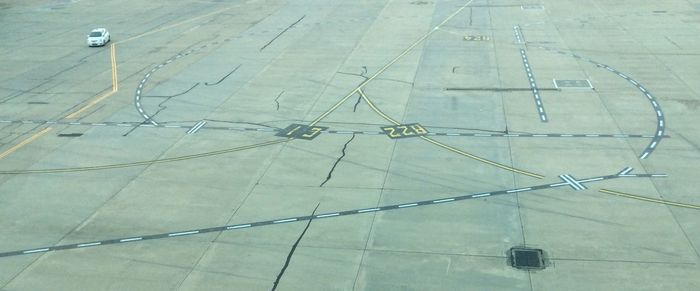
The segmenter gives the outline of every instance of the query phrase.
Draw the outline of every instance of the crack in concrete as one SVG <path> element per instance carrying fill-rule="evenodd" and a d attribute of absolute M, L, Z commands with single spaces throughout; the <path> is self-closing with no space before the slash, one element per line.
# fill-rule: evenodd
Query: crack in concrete
<path fill-rule="evenodd" d="M 325 183 L 326 183 L 332 178 L 332 174 L 336 167 L 346 154 L 346 151 L 347 147 L 351 141 L 355 138 L 356 134 L 354 132 L 351 137 L 344 145 L 342 149 L 342 154 L 336 161 L 329 172 L 325 180 L 319 186 L 319 187 L 323 187 Z"/>

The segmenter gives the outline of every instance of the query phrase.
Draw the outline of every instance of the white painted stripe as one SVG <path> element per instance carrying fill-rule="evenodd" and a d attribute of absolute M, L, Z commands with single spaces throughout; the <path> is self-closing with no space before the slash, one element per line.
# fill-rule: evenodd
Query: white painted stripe
<path fill-rule="evenodd" d="M 532 188 L 528 188 L 530 187 L 526 188 L 522 188 L 520 189 L 510 190 L 506 191 L 506 193 L 514 193 L 526 191 L 532 190 Z"/>
<path fill-rule="evenodd" d="M 543 134 L 535 134 L 531 136 L 535 137 L 546 137 L 549 135 Z"/>
<path fill-rule="evenodd" d="M 197 132 L 200 129 L 206 124 L 206 121 L 200 121 L 196 123 L 191 129 L 186 132 L 189 134 L 193 134 Z"/>
<path fill-rule="evenodd" d="M 571 181 L 573 187 L 578 190 L 583 190 L 587 189 L 584 185 L 580 184 L 580 182 L 575 179 L 575 178 L 570 175 L 566 174 L 568 175 L 563 175 Z"/>
<path fill-rule="evenodd" d="M 175 233 L 168 234 L 169 237 L 180 236 L 194 234 L 196 234 L 200 232 L 197 230 L 194 231 L 191 231 Z"/>
<path fill-rule="evenodd" d="M 225 229 L 231 230 L 229 229 L 235 229 L 246 228 L 251 226 L 251 224 L 243 224 L 245 225 L 240 225 L 230 226 Z"/>
<path fill-rule="evenodd" d="M 650 148 L 652 148 L 656 147 L 657 143 L 655 140 L 654 143 L 653 141 L 650 145 Z"/>
<path fill-rule="evenodd" d="M 657 110 L 656 112 L 658 117 L 661 117 L 662 115 L 661 111 Z"/>
<path fill-rule="evenodd" d="M 24 251 L 23 253 L 26 254 L 41 252 L 45 252 L 49 250 L 49 248 L 43 248 L 41 249 L 37 249 Z"/>
<path fill-rule="evenodd" d="M 629 167 L 624 168 L 619 174 L 622 175 L 627 174 L 633 170 L 633 168 Z"/>
<path fill-rule="evenodd" d="M 625 134 L 615 134 L 612 136 L 617 137 L 629 137 L 629 135 Z"/>
<path fill-rule="evenodd" d="M 458 136 L 461 134 L 455 133 L 448 133 L 444 135 L 448 136 Z"/>
<path fill-rule="evenodd" d="M 601 135 L 597 134 L 587 134 L 584 136 L 589 137 L 598 137 Z"/>
<path fill-rule="evenodd" d="M 489 134 L 474 134 L 474 136 L 481 137 L 490 137 L 493 135 Z"/>
<path fill-rule="evenodd" d="M 116 126 L 128 127 L 132 126 L 129 124 L 125 124 L 121 123 L 123 124 L 116 124 Z"/>
<path fill-rule="evenodd" d="M 649 154 L 649 152 L 645 152 L 640 158 L 641 159 L 645 159 Z"/>
<path fill-rule="evenodd" d="M 336 131 L 336 133 L 341 134 L 351 134 L 355 132 L 351 131 Z"/>
<path fill-rule="evenodd" d="M 93 123 L 93 125 L 98 126 L 105 126 L 108 124 L 102 123 Z"/>
<path fill-rule="evenodd" d="M 639 86 L 641 87 L 637 87 L 643 92 L 647 92 L 647 90 L 643 87 Z M 651 99 L 651 96 L 650 97 Z"/>
<path fill-rule="evenodd" d="M 579 182 L 583 183 L 592 182 L 603 180 L 605 179 L 601 177 L 597 177 L 599 178 L 593 178 L 581 180 Z"/>
<path fill-rule="evenodd" d="M 142 237 L 137 237 L 133 238 L 122 239 L 118 242 L 128 242 L 142 240 Z"/>
<path fill-rule="evenodd" d="M 571 137 L 574 135 L 568 134 L 562 134 L 559 136 L 564 137 Z"/>
<path fill-rule="evenodd" d="M 95 243 L 90 243 L 78 244 L 77 246 L 78 248 L 85 247 L 96 246 L 101 244 L 101 242 L 93 242 Z"/>
<path fill-rule="evenodd" d="M 283 223 L 297 221 L 297 218 L 289 218 L 291 219 L 286 219 L 273 221 L 273 223 L 277 224 L 278 223 Z"/>
<path fill-rule="evenodd" d="M 79 122 L 71 122 L 68 124 L 73 125 L 81 125 L 81 123 Z"/>
<path fill-rule="evenodd" d="M 327 214 L 317 215 L 316 218 L 323 218 L 337 216 L 341 215 L 338 213 L 329 213 L 331 214 Z"/>
<path fill-rule="evenodd" d="M 660 127 L 663 127 L 664 126 L 664 122 L 665 121 L 661 120 L 659 122 Z"/>
<path fill-rule="evenodd" d="M 666 177 L 669 175 L 665 174 L 653 174 L 649 176 L 653 177 Z"/>
<path fill-rule="evenodd" d="M 451 202 L 456 200 L 453 198 L 446 198 L 448 199 L 443 199 L 431 201 L 434 203 L 438 203 Z"/>
<path fill-rule="evenodd" d="M 179 128 L 182 126 L 176 125 L 166 125 L 163 127 L 170 128 Z"/>
<path fill-rule="evenodd" d="M 380 209 L 378 208 L 370 208 L 372 209 L 368 209 L 358 210 L 357 213 L 361 213 L 370 212 L 377 211 Z"/>
<path fill-rule="evenodd" d="M 492 195 L 489 193 L 486 193 L 482 194 L 477 194 L 470 196 L 473 198 L 477 198 L 486 197 Z"/>
<path fill-rule="evenodd" d="M 506 134 L 503 136 L 508 137 L 518 137 L 521 135 L 517 134 Z"/>
<path fill-rule="evenodd" d="M 417 206 L 419 204 L 415 203 L 411 203 L 409 204 L 399 205 L 398 208 L 402 208 L 409 207 Z"/>

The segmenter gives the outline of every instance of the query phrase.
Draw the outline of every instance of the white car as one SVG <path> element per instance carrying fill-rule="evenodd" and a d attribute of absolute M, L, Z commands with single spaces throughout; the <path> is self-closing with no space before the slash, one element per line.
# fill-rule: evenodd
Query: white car
<path fill-rule="evenodd" d="M 103 46 L 108 42 L 110 41 L 110 35 L 106 28 L 96 28 L 91 31 L 87 36 L 87 42 L 88 46 Z"/>

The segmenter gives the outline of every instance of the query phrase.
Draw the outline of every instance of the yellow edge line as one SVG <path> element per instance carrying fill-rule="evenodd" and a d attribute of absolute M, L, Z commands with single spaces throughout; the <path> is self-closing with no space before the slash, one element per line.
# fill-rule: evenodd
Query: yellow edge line
<path fill-rule="evenodd" d="M 487 164 L 492 166 L 517 173 L 536 178 L 540 179 L 544 178 L 544 176 L 530 172 L 518 169 L 485 159 L 474 155 L 451 146 L 445 144 L 425 136 L 421 136 L 422 139 L 427 141 L 433 144 L 464 156 Z M 388 121 L 396 125 L 401 124 L 387 115 L 377 108 L 373 103 L 364 93 L 361 89 L 358 91 L 360 95 L 370 107 L 372 110 Z"/>
<path fill-rule="evenodd" d="M 604 189 L 600 189 L 599 192 L 610 194 L 627 198 L 635 199 L 637 200 L 655 203 L 692 209 L 700 209 L 700 205 L 696 205 L 676 202 L 659 199 L 646 197 L 642 196 L 625 193 L 611 190 Z"/>
<path fill-rule="evenodd" d="M 30 143 L 37 139 L 52 129 L 51 127 L 48 127 L 36 133 L 30 137 L 24 140 L 18 144 L 10 148 L 2 153 L 0 153 L 0 159 L 4 158 L 17 150 Z"/>
<path fill-rule="evenodd" d="M 115 43 L 112 43 L 110 47 L 111 49 L 111 54 L 110 56 L 111 60 L 112 82 L 112 90 L 106 93 L 91 101 L 86 105 L 78 110 L 65 117 L 65 119 L 73 119 L 83 112 L 87 110 L 108 97 L 112 95 L 118 91 L 118 80 L 117 71 L 116 52 Z"/>

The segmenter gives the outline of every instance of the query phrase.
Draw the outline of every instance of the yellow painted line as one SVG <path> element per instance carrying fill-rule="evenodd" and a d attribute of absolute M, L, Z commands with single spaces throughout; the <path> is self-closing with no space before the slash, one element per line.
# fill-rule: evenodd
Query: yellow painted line
<path fill-rule="evenodd" d="M 18 144 L 10 148 L 2 153 L 0 153 L 0 159 L 4 158 L 9 155 L 37 139 L 52 129 L 51 127 L 48 127 L 36 133 L 30 137 L 24 140 Z"/>
<path fill-rule="evenodd" d="M 440 147 L 461 155 L 495 167 L 510 171 L 516 173 L 540 179 L 544 178 L 544 176 L 538 174 L 515 168 L 492 161 L 482 158 L 464 151 L 437 141 L 431 138 L 425 136 L 421 136 L 421 140 L 422 139 Z M 361 89 L 358 91 L 360 95 L 370 107 L 372 110 L 388 121 L 396 125 L 401 124 L 378 109 Z"/>
<path fill-rule="evenodd" d="M 470 0 L 432 29 L 421 37 L 388 63 L 384 65 L 381 69 L 360 84 L 348 94 L 336 103 L 329 109 L 310 123 L 309 126 L 313 126 L 315 125 L 335 110 L 354 94 L 357 93 L 370 82 L 376 78 L 421 43 L 425 40 L 447 22 L 453 18 L 474 1 Z"/>
<path fill-rule="evenodd" d="M 112 43 L 110 47 L 111 51 L 111 55 L 110 56 L 111 60 L 112 82 L 112 90 L 106 93 L 91 101 L 86 105 L 78 110 L 72 113 L 65 117 L 65 119 L 73 119 L 82 113 L 100 102 L 105 99 L 114 94 L 118 91 L 118 78 L 117 69 L 116 52 L 116 48 L 115 43 Z"/>
<path fill-rule="evenodd" d="M 112 74 L 113 87 L 112 91 L 117 92 L 118 90 L 118 74 L 116 56 L 116 46 L 113 42 L 111 45 L 111 54 Z"/>
<path fill-rule="evenodd" d="M 637 200 L 667 205 L 686 208 L 695 209 L 700 210 L 700 205 L 696 205 L 677 202 L 670 201 L 659 199 L 630 194 L 617 191 L 602 189 L 598 191 L 600 192 L 618 196 Z"/>
<path fill-rule="evenodd" d="M 207 17 L 222 13 L 231 9 L 238 6 L 234 6 L 219 10 L 192 18 L 176 23 L 154 30 L 137 35 L 120 41 L 116 42 L 117 44 L 121 44 L 143 37 L 156 33 L 173 28 L 177 26 L 201 19 Z"/>

